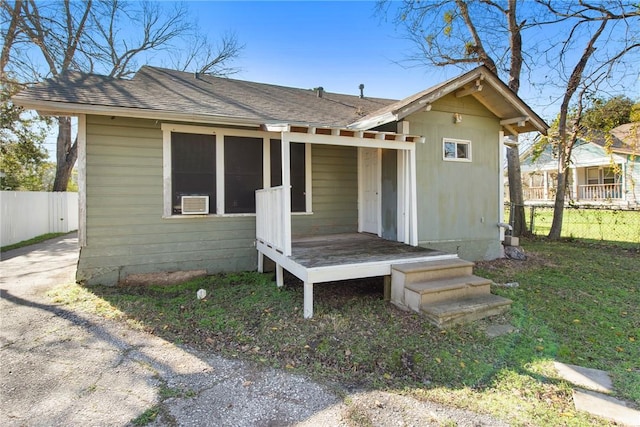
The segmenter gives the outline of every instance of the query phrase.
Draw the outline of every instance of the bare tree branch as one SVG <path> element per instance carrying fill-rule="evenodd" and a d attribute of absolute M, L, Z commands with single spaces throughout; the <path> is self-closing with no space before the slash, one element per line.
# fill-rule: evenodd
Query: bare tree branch
<path fill-rule="evenodd" d="M 173 6 L 152 1 L 135 2 L 116 0 L 64 0 L 52 2 L 41 2 L 37 0 L 19 0 L 12 4 L 7 0 L 0 0 L 3 20 L 9 23 L 6 34 L 3 30 L 4 41 L 0 65 L 2 76 L 8 71 L 19 73 L 23 81 L 32 74 L 37 79 L 46 76 L 57 76 L 71 70 L 102 73 L 117 78 L 129 76 L 135 72 L 136 60 L 147 61 L 152 54 L 164 51 L 185 50 L 183 44 L 186 37 L 197 34 L 185 2 L 176 2 Z M 228 65 L 243 48 L 234 35 L 224 36 L 216 49 L 207 38 L 201 35 L 200 50 L 193 52 L 190 63 L 198 66 L 197 71 L 214 74 L 228 75 L 236 70 Z M 58 117 L 57 167 L 54 191 L 64 191 L 77 156 L 77 146 L 71 135 L 68 117 Z M 38 58 L 32 57 L 32 53 L 37 51 Z"/>
<path fill-rule="evenodd" d="M 0 55 L 0 81 L 5 81 L 5 70 L 10 58 L 12 46 L 19 32 L 18 24 L 22 5 L 22 0 L 17 0 L 15 3 L 13 9 L 11 6 L 6 0 L 2 0 L 1 7 L 8 13 L 10 20 L 6 33 L 3 33 L 3 37 L 4 41 L 1 54 Z"/>

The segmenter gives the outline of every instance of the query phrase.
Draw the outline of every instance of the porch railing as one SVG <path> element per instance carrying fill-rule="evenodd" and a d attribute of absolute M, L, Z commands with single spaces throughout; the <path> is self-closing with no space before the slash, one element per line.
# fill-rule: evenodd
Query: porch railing
<path fill-rule="evenodd" d="M 283 211 L 284 204 L 283 199 L 285 195 L 283 186 L 256 190 L 256 238 L 263 243 L 289 256 L 291 244 L 290 239 L 290 233 L 287 229 L 289 223 L 285 218 L 291 214 Z"/>
<path fill-rule="evenodd" d="M 603 184 L 581 185 L 579 187 L 579 198 L 582 200 L 599 200 L 622 199 L 622 186 L 619 182 L 618 184 Z"/>
<path fill-rule="evenodd" d="M 545 200 L 544 193 L 544 187 L 540 186 L 541 187 L 531 187 L 523 188 L 523 195 L 525 200 Z"/>

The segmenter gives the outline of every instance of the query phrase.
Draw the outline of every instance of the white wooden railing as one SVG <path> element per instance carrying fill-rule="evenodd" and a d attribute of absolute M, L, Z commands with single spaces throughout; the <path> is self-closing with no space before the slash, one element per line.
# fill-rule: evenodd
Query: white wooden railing
<path fill-rule="evenodd" d="M 622 199 L 622 186 L 619 182 L 618 184 L 606 184 L 584 185 L 579 185 L 579 198 L 583 200 L 599 200 L 618 199 Z"/>
<path fill-rule="evenodd" d="M 291 249 L 290 216 L 290 212 L 284 212 L 284 208 L 285 204 L 283 199 L 285 196 L 284 188 L 280 186 L 266 189 L 261 189 L 256 191 L 256 236 L 257 240 L 281 252 L 285 255 L 290 255 Z"/>
<path fill-rule="evenodd" d="M 540 186 L 542 187 L 528 187 L 523 189 L 524 195 L 524 199 L 527 200 L 545 200 L 544 193 L 544 187 Z"/>

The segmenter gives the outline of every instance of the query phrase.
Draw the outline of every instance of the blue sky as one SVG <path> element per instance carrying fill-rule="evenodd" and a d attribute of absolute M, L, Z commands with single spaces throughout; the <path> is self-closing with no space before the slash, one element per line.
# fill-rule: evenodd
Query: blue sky
<path fill-rule="evenodd" d="M 196 1 L 190 3 L 190 8 L 198 18 L 199 24 L 210 32 L 213 37 L 225 31 L 234 31 L 246 48 L 237 63 L 243 70 L 233 78 L 305 88 L 323 86 L 326 91 L 357 94 L 360 83 L 365 84 L 365 93 L 370 96 L 393 98 L 402 98 L 417 92 L 459 72 L 455 70 L 444 70 L 406 69 L 395 63 L 407 56 L 412 45 L 400 36 L 392 22 L 386 22 L 374 13 L 375 2 L 360 1 L 350 2 L 312 2 L 308 1 L 258 2 L 216 2 Z"/>
<path fill-rule="evenodd" d="M 324 87 L 326 91 L 358 94 L 358 84 L 364 84 L 366 96 L 401 99 L 461 73 L 461 69 L 452 66 L 444 68 L 410 66 L 406 59 L 415 52 L 415 47 L 394 24 L 392 16 L 386 17 L 375 13 L 375 1 L 326 1 L 237 1 L 233 2 L 213 1 L 190 1 L 189 6 L 203 28 L 214 38 L 226 31 L 234 31 L 246 48 L 236 63 L 243 71 L 231 77 L 242 79 L 303 88 Z M 557 88 L 551 90 L 548 86 L 532 88 L 523 73 L 520 96 L 544 118 L 550 120 L 557 114 L 560 94 Z M 640 83 L 636 70 L 635 77 L 626 80 L 619 90 L 633 99 L 640 100 Z M 562 37 L 562 33 L 550 35 L 547 29 L 526 35 L 531 43 L 543 43 L 548 37 Z M 544 82 L 544 70 L 535 70 L 534 74 Z M 390 2 L 391 9 L 400 6 L 401 2 Z M 636 53 L 636 63 L 640 69 L 640 59 Z M 578 46 L 576 54 L 582 51 L 584 46 Z M 553 73 L 548 72 L 550 81 Z"/>

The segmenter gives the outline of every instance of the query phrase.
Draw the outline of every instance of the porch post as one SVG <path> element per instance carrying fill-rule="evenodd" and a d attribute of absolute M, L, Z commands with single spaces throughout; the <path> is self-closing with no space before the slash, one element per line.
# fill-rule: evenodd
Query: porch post
<path fill-rule="evenodd" d="M 416 169 L 417 165 L 416 154 L 416 147 L 415 143 L 408 152 L 409 158 L 410 180 L 410 187 L 409 185 L 410 193 L 410 234 L 409 244 L 413 246 L 418 246 L 418 233 L 417 210 L 417 173 Z"/>
<path fill-rule="evenodd" d="M 276 264 L 276 283 L 278 288 L 282 287 L 284 284 L 284 272 L 283 268 L 280 264 Z"/>
<path fill-rule="evenodd" d="M 305 319 L 312 318 L 313 316 L 313 283 L 304 281 L 304 294 L 303 299 L 304 297 L 303 315 Z"/>
<path fill-rule="evenodd" d="M 573 167 L 575 168 L 572 168 L 572 175 L 573 181 L 572 185 L 573 197 L 574 200 L 578 200 L 580 198 L 578 192 L 578 175 L 577 168 Z"/>
<path fill-rule="evenodd" d="M 284 131 L 281 134 L 281 149 L 282 171 L 282 184 L 283 190 L 282 205 L 282 228 L 284 244 L 284 256 L 290 256 L 292 252 L 291 243 L 291 176 L 290 148 L 289 133 Z"/>
<path fill-rule="evenodd" d="M 548 200 L 549 199 L 548 186 L 549 188 L 548 176 L 548 172 L 546 169 L 543 173 L 543 196 L 544 200 Z"/>

